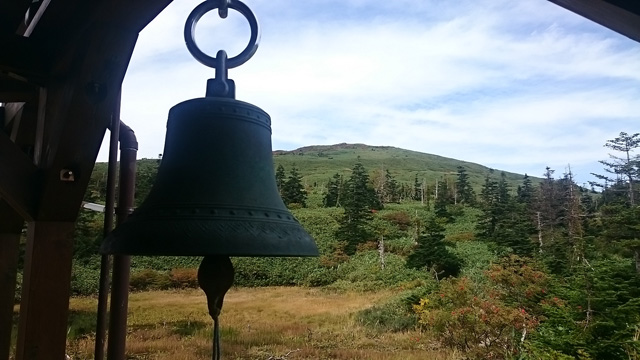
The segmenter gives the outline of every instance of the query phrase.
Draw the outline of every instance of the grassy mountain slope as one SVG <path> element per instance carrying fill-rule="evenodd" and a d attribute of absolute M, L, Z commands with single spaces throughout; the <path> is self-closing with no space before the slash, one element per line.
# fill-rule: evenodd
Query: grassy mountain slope
<path fill-rule="evenodd" d="M 351 169 L 359 157 L 364 166 L 371 174 L 375 171 L 380 169 L 389 170 L 392 176 L 401 183 L 413 183 L 417 174 L 419 181 L 425 180 L 427 184 L 434 184 L 436 180 L 448 176 L 455 180 L 458 166 L 462 166 L 467 170 L 471 184 L 478 190 L 482 185 L 486 176 L 492 170 L 485 166 L 477 164 L 420 152 L 385 146 L 371 146 L 363 144 L 343 144 L 316 146 L 309 146 L 290 151 L 274 150 L 274 161 L 276 165 L 282 164 L 287 171 L 294 165 L 298 168 L 300 173 L 308 184 L 316 183 L 320 185 L 326 183 L 336 172 L 348 177 Z M 514 188 L 521 183 L 523 175 L 505 172 L 509 182 Z M 492 173 L 497 179 L 500 175 L 500 169 Z"/>
<path fill-rule="evenodd" d="M 388 169 L 398 183 L 413 187 L 416 174 L 420 183 L 424 180 L 426 185 L 433 187 L 436 181 L 447 177 L 452 182 L 456 180 L 457 166 L 463 166 L 467 171 L 470 182 L 478 194 L 486 177 L 491 171 L 494 178 L 499 179 L 501 170 L 494 170 L 482 165 L 424 153 L 387 146 L 372 146 L 361 144 L 343 144 L 320 146 L 309 146 L 290 151 L 277 150 L 273 152 L 275 166 L 282 164 L 288 174 L 293 165 L 297 167 L 306 185 L 316 185 L 321 190 L 335 173 L 341 173 L 346 180 L 350 175 L 351 169 L 359 157 L 372 178 L 381 174 Z M 152 186 L 160 159 L 140 159 L 137 164 L 136 198 L 137 204 L 145 198 Z M 87 201 L 102 202 L 105 190 L 107 167 L 107 163 L 98 163 L 95 167 L 89 187 Z M 523 174 L 504 172 L 513 190 L 522 183 Z M 534 184 L 541 179 L 531 177 Z"/>

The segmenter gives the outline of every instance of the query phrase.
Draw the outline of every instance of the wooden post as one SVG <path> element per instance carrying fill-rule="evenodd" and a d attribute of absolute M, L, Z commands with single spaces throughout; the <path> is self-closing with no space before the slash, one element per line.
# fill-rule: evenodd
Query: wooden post
<path fill-rule="evenodd" d="M 65 358 L 66 335 L 70 287 L 72 258 L 72 241 L 74 226 L 74 222 L 35 221 L 28 223 L 25 263 L 16 356 L 16 360 L 40 360 L 48 359 L 61 360 Z"/>
<path fill-rule="evenodd" d="M 16 279 L 20 237 L 23 221 L 21 217 L 2 200 L 0 200 L 0 360 L 8 360 L 10 351 L 13 312 L 15 297 Z"/>

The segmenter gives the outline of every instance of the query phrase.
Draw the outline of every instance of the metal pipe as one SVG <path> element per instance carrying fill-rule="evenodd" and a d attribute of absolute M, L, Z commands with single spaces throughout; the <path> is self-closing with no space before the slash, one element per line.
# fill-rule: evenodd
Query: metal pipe
<path fill-rule="evenodd" d="M 115 196 L 115 190 L 117 171 L 117 157 L 120 126 L 119 113 L 119 107 L 118 105 L 113 117 L 110 129 L 110 144 L 107 177 L 105 210 L 104 219 L 103 234 L 105 238 L 112 231 L 114 222 Z M 98 299 L 96 334 L 94 357 L 95 360 L 104 360 L 104 348 L 106 340 L 107 320 L 107 308 L 109 293 L 110 276 L 111 266 L 111 255 L 101 255 L 100 279 Z"/>
<path fill-rule="evenodd" d="M 130 265 L 130 255 L 113 255 L 113 261 L 112 288 L 107 356 L 107 360 L 125 360 L 125 354 L 127 319 Z M 124 123 L 120 121 L 120 172 L 118 206 L 116 210 L 116 220 L 118 225 L 124 222 L 133 208 L 134 202 L 136 171 L 136 159 L 138 146 L 134 132 Z"/>

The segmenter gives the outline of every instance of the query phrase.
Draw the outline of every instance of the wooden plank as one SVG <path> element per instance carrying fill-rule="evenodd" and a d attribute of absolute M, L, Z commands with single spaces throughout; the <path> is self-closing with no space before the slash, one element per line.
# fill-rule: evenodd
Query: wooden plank
<path fill-rule="evenodd" d="M 12 102 L 4 104 L 4 123 L 3 125 L 5 128 L 10 124 L 15 121 L 19 122 L 21 117 L 25 102 Z M 14 139 L 11 140 L 14 141 Z"/>
<path fill-rule="evenodd" d="M 19 243 L 23 222 L 22 218 L 4 201 L 0 198 L 0 360 L 8 360 L 10 352 L 13 313 L 15 294 L 19 247 Z"/>
<path fill-rule="evenodd" d="M 19 28 L 18 33 L 22 34 L 26 37 L 29 37 L 37 25 L 39 21 L 42 17 L 48 6 L 51 0 L 39 0 L 37 1 L 33 1 L 28 13 L 26 17 L 28 19 L 28 23 L 25 29 Z"/>
<path fill-rule="evenodd" d="M 49 222 L 40 221 L 28 223 L 25 262 L 16 355 L 16 360 L 30 360 L 65 359 L 66 336 L 70 287 L 72 258 L 72 242 L 74 226 L 74 222 Z"/>
<path fill-rule="evenodd" d="M 48 89 L 47 123 L 44 136 L 44 145 L 41 155 L 43 172 L 43 186 L 36 216 L 37 219 L 60 220 L 76 219 L 105 131 L 110 121 L 114 102 L 125 72 L 137 38 L 137 34 L 101 31 L 90 35 L 91 39 L 86 39 L 82 42 L 88 46 L 79 47 L 77 56 L 85 58 L 78 62 L 78 75 L 73 81 L 52 84 Z M 60 181 L 60 172 L 65 170 L 73 172 L 75 180 L 70 182 Z"/>
<path fill-rule="evenodd" d="M 31 101 L 36 98 L 36 93 L 37 87 L 25 81 L 0 74 L 0 102 L 4 103 L 21 102 Z"/>
<path fill-rule="evenodd" d="M 0 33 L 4 33 L 13 32 L 17 29 L 24 18 L 24 16 L 29 6 L 29 3 L 24 1 L 8 0 L 0 1 Z"/>
<path fill-rule="evenodd" d="M 0 174 L 4 174 L 0 178 L 0 196 L 6 200 L 24 219 L 32 219 L 35 211 L 37 197 L 36 190 L 38 170 L 29 157 L 20 150 L 16 144 L 14 144 L 4 132 L 0 132 Z"/>
<path fill-rule="evenodd" d="M 634 40 L 640 42 L 640 14 L 634 11 L 638 6 L 626 1 L 617 1 L 618 5 L 629 4 L 623 7 L 614 5 L 614 4 L 600 0 L 548 0 L 554 3 L 586 18 L 617 32 Z"/>
<path fill-rule="evenodd" d="M 45 117 L 47 97 L 47 90 L 44 88 L 40 88 L 38 94 L 38 108 L 37 112 L 35 133 L 34 146 L 33 161 L 36 166 L 40 166 L 42 160 L 43 144 L 45 121 Z"/>
<path fill-rule="evenodd" d="M 12 73 L 22 78 L 27 79 L 36 84 L 41 85 L 45 83 L 49 69 L 48 61 L 51 61 L 51 45 L 39 43 L 35 40 L 14 34 L 4 35 L 0 34 L 0 71 Z"/>
<path fill-rule="evenodd" d="M 20 112 L 20 117 L 15 119 L 11 129 L 10 139 L 32 160 L 32 156 L 34 145 L 37 114 L 37 101 L 31 101 L 24 104 Z"/>

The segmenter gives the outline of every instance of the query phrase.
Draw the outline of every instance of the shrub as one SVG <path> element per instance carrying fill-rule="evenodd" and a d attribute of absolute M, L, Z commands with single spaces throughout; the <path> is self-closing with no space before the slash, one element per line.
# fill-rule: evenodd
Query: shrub
<path fill-rule="evenodd" d="M 488 359 L 508 359 L 520 352 L 520 338 L 538 326 L 538 319 L 522 308 L 508 306 L 497 297 L 491 295 L 487 296 L 487 292 L 479 288 L 467 278 L 449 278 L 440 282 L 440 287 L 438 291 L 420 300 L 420 304 L 414 305 L 414 310 L 419 318 L 418 322 L 427 329 L 439 335 L 443 343 L 448 346 L 466 353 L 469 358 Z"/>
<path fill-rule="evenodd" d="M 448 241 L 453 242 L 471 241 L 475 239 L 475 234 L 472 232 L 463 232 L 459 233 L 447 235 L 445 239 Z"/>
<path fill-rule="evenodd" d="M 129 286 L 131 291 L 154 290 L 161 290 L 170 289 L 172 282 L 168 272 L 162 272 L 149 269 L 143 269 L 131 273 Z"/>
<path fill-rule="evenodd" d="M 95 268 L 81 265 L 78 263 L 74 263 L 72 268 L 71 287 L 71 293 L 74 295 L 90 295 L 97 294 L 99 290 L 99 286 L 100 270 Z"/>
<path fill-rule="evenodd" d="M 316 268 L 311 271 L 307 276 L 302 285 L 315 287 L 320 286 L 326 286 L 331 284 L 338 279 L 338 275 L 336 270 L 331 268 Z"/>
<path fill-rule="evenodd" d="M 387 252 L 406 257 L 412 252 L 415 246 L 415 241 L 408 237 L 401 237 L 401 238 L 385 240 L 385 248 Z"/>
<path fill-rule="evenodd" d="M 373 328 L 381 332 L 395 332 L 408 331 L 415 328 L 417 324 L 417 316 L 407 311 L 406 307 L 398 301 L 394 301 L 383 305 L 377 305 L 361 311 L 357 313 L 356 320 L 362 325 Z"/>
<path fill-rule="evenodd" d="M 455 247 L 450 248 L 452 252 L 456 254 L 460 258 L 465 259 L 461 272 L 461 275 L 471 279 L 473 282 L 478 283 L 486 282 L 485 271 L 489 268 L 490 264 L 496 261 L 497 255 L 489 249 L 487 243 L 478 241 L 472 241 L 468 242 L 457 242 Z"/>
<path fill-rule="evenodd" d="M 402 257 L 389 253 L 385 254 L 385 268 L 381 268 L 380 257 L 377 251 L 373 250 L 368 252 L 358 253 L 352 257 L 338 269 L 339 278 L 348 282 L 355 283 L 369 283 L 373 286 L 383 287 L 387 287 L 391 286 L 398 287 L 404 284 L 417 279 L 424 279 L 429 277 L 428 273 L 413 269 L 405 268 L 405 261 Z"/>
<path fill-rule="evenodd" d="M 159 271 L 169 271 L 178 268 L 198 268 L 203 257 L 187 256 L 133 256 L 131 259 L 131 265 L 132 269 L 151 269 Z"/>
<path fill-rule="evenodd" d="M 198 288 L 198 281 L 197 276 L 198 270 L 194 268 L 176 268 L 178 269 L 173 269 L 169 272 L 169 276 L 171 280 L 172 287 L 181 289 L 190 288 Z"/>
<path fill-rule="evenodd" d="M 399 230 L 405 231 L 412 225 L 413 221 L 411 217 L 407 212 L 403 211 L 394 211 L 394 212 L 383 214 L 382 218 L 389 222 L 390 222 L 398 226 Z"/>

